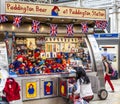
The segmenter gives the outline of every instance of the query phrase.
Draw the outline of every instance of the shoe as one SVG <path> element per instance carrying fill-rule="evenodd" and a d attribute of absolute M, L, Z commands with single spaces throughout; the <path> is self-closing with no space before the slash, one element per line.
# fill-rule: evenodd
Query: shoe
<path fill-rule="evenodd" d="M 113 90 L 109 92 L 113 93 L 116 91 Z"/>

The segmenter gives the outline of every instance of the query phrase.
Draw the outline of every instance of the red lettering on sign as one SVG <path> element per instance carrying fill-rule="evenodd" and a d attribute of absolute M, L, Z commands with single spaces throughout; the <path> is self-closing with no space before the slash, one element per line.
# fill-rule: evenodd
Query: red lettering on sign
<path fill-rule="evenodd" d="M 47 10 L 48 9 L 41 8 L 38 6 L 36 6 L 36 12 L 46 12 Z"/>

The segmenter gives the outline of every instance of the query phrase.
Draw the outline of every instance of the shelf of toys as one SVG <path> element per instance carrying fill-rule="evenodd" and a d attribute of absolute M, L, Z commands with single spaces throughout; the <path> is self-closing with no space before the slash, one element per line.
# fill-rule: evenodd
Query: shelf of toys
<path fill-rule="evenodd" d="M 15 39 L 15 45 L 13 55 L 14 60 L 9 66 L 9 71 L 10 75 L 15 75 L 19 76 L 35 74 L 39 74 L 62 73 L 67 72 L 72 73 L 70 72 L 75 72 L 74 67 L 78 66 L 83 66 L 86 70 L 89 69 L 90 69 L 90 63 L 91 65 L 89 53 L 85 42 L 84 39 L 84 37 L 76 37 L 72 38 L 66 37 L 40 37 L 40 36 L 35 38 L 17 37 Z"/>

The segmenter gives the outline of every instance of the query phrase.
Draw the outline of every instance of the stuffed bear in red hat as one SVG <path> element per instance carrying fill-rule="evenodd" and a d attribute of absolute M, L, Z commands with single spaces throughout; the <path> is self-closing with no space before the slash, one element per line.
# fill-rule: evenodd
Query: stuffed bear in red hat
<path fill-rule="evenodd" d="M 39 49 L 35 49 L 34 56 L 35 59 L 38 59 L 40 55 L 40 50 Z"/>
<path fill-rule="evenodd" d="M 11 75 L 15 75 L 16 73 L 15 69 L 14 71 L 14 66 L 12 62 L 9 66 L 9 74 Z"/>
<path fill-rule="evenodd" d="M 58 63 L 62 63 L 62 56 L 60 52 L 58 53 L 57 54 L 56 62 Z"/>
<path fill-rule="evenodd" d="M 17 70 L 23 62 L 23 56 L 21 55 L 17 55 L 17 56 L 14 62 L 13 63 L 15 70 Z"/>
<path fill-rule="evenodd" d="M 51 69 L 47 67 L 46 66 L 44 73 L 51 73 Z"/>
<path fill-rule="evenodd" d="M 56 72 L 56 65 L 55 64 L 51 66 L 51 72 L 54 73 Z"/>
<path fill-rule="evenodd" d="M 20 75 L 25 74 L 26 74 L 25 65 L 26 64 L 21 64 L 18 70 L 18 74 L 22 74 Z"/>
<path fill-rule="evenodd" d="M 35 74 L 36 72 L 35 73 L 35 69 L 33 65 L 34 64 L 30 64 L 28 67 L 28 74 Z"/>

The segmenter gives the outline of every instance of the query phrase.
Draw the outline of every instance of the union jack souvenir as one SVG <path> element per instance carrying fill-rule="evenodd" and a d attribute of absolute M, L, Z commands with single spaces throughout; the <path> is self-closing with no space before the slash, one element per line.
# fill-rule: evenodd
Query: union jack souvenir
<path fill-rule="evenodd" d="M 21 19 L 22 21 L 22 16 L 14 16 L 13 23 L 16 27 L 20 27 Z"/>
<path fill-rule="evenodd" d="M 68 24 L 70 25 L 66 25 L 67 29 L 67 35 L 69 36 L 73 36 L 74 33 L 73 28 L 73 24 Z"/>
<path fill-rule="evenodd" d="M 50 24 L 50 36 L 56 36 L 57 34 L 57 25 L 55 24 Z"/>
<path fill-rule="evenodd" d="M 101 28 L 101 21 L 95 21 L 95 24 L 96 28 Z"/>
<path fill-rule="evenodd" d="M 40 23 L 40 22 L 33 20 L 32 28 L 32 32 L 37 33 L 39 33 Z"/>
<path fill-rule="evenodd" d="M 82 27 L 82 33 L 87 33 L 88 32 L 88 28 L 87 23 L 81 23 Z"/>
<path fill-rule="evenodd" d="M 0 15 L 0 23 L 8 21 L 7 17 L 4 15 Z"/>
<path fill-rule="evenodd" d="M 105 29 L 107 26 L 107 21 L 95 21 L 96 28 L 103 29 Z"/>
<path fill-rule="evenodd" d="M 105 29 L 107 26 L 107 21 L 102 21 L 102 29 Z"/>
<path fill-rule="evenodd" d="M 7 32 L 5 32 L 5 39 L 4 40 L 6 44 L 7 52 L 9 48 L 9 42 L 8 37 L 9 33 Z"/>

